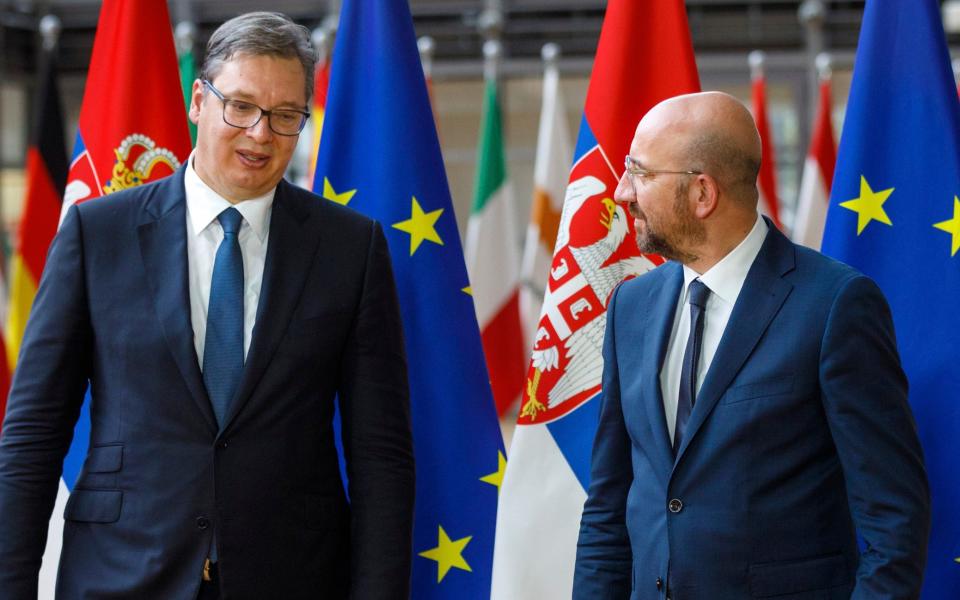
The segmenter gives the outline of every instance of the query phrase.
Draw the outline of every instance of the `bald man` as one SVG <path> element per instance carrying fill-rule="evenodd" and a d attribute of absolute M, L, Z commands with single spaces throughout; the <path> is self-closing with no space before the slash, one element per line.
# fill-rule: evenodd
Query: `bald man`
<path fill-rule="evenodd" d="M 638 125 L 615 196 L 634 216 L 639 249 L 661 254 L 671 262 L 617 288 L 608 305 L 600 420 L 593 451 L 591 481 L 580 528 L 573 597 L 579 600 L 626 599 L 719 600 L 749 598 L 796 600 L 918 598 L 921 587 L 930 523 L 928 485 L 888 306 L 877 285 L 854 269 L 791 242 L 757 211 L 760 139 L 747 108 L 729 95 L 714 92 L 675 97 L 654 107 Z"/>

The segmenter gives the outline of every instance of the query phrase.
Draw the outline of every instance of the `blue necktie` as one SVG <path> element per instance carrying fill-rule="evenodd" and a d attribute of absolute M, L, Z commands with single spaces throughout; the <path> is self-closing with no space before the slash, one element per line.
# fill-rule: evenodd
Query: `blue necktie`
<path fill-rule="evenodd" d="M 238 235 L 242 222 L 242 215 L 231 206 L 219 214 L 218 219 L 223 229 L 224 236 L 216 254 L 212 278 L 208 308 L 202 373 L 204 382 L 218 423 L 222 429 L 229 407 L 240 381 L 244 363 L 243 333 L 244 317 L 244 282 L 243 261 Z"/>
<path fill-rule="evenodd" d="M 686 346 L 682 365 L 673 450 L 677 453 L 683 441 L 696 396 L 697 376 L 697 368 L 699 363 L 704 323 L 704 314 L 707 301 L 710 294 L 709 288 L 698 279 L 694 279 L 689 285 L 690 321 L 690 331 Z"/>

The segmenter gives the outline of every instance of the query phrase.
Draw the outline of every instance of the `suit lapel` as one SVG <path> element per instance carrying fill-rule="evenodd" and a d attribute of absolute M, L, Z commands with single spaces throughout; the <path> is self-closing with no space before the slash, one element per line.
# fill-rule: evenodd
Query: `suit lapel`
<path fill-rule="evenodd" d="M 659 374 L 664 361 L 676 311 L 676 305 L 683 282 L 682 268 L 677 263 L 669 263 L 659 268 L 664 269 L 664 282 L 662 286 L 649 286 L 647 325 L 643 330 L 647 332 L 649 342 L 644 345 L 643 366 L 640 372 L 647 377 L 642 386 L 642 395 L 651 429 L 652 437 L 650 447 L 658 465 L 658 473 L 665 481 L 671 470 L 674 460 L 663 405 L 663 400 Z"/>
<path fill-rule="evenodd" d="M 227 428 L 250 398 L 275 352 L 299 300 L 319 242 L 316 229 L 305 225 L 310 214 L 297 204 L 298 199 L 285 181 L 280 180 L 272 208 L 269 238 L 259 302 L 251 342 L 237 394 L 229 406 L 223 428 Z"/>
<path fill-rule="evenodd" d="M 781 277 L 795 267 L 795 248 L 768 219 L 769 232 L 758 255 L 750 269 L 697 398 L 688 425 L 688 433 L 679 450 L 677 457 L 678 462 L 704 422 L 758 343 L 793 288 Z"/>
<path fill-rule="evenodd" d="M 166 341 L 193 400 L 212 433 L 217 431 L 216 421 L 203 382 L 193 341 L 194 335 L 191 320 L 188 280 L 186 228 L 186 208 L 184 186 L 184 171 L 182 167 L 177 173 L 159 183 L 145 204 L 144 222 L 138 226 L 140 249 L 148 284 Z"/>

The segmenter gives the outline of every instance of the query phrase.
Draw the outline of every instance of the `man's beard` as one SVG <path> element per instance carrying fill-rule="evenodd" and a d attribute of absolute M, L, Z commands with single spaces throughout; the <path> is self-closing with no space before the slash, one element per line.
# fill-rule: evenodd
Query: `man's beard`
<path fill-rule="evenodd" d="M 653 230 L 650 221 L 644 218 L 645 226 L 645 233 L 636 232 L 636 238 L 637 246 L 642 253 L 657 254 L 667 259 L 687 264 L 697 261 L 699 256 L 682 247 L 702 242 L 705 238 L 705 230 L 703 224 L 698 221 L 686 204 L 686 198 L 689 186 L 685 183 L 681 183 L 675 193 L 673 210 L 675 218 L 674 231 L 669 233 Z"/>

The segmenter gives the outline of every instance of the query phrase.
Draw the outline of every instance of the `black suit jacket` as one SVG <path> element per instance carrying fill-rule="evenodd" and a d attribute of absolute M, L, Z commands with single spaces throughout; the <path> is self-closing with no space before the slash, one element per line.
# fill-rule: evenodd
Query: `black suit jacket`
<path fill-rule="evenodd" d="M 92 392 L 90 448 L 81 474 L 68 503 L 57 589 L 58 598 L 194 598 L 214 531 L 218 549 L 221 586 L 225 598 L 402 598 L 409 595 L 414 472 L 405 359 L 399 311 L 386 242 L 378 223 L 281 181 L 274 200 L 260 304 L 241 383 L 223 428 L 219 429 L 204 387 L 193 342 L 187 274 L 185 197 L 182 170 L 165 180 L 71 208 L 52 246 L 22 346 L 0 445 L 0 597 L 32 599 L 61 469 L 88 382 Z M 351 501 L 344 496 L 331 422 L 336 395 L 340 400 Z"/>

